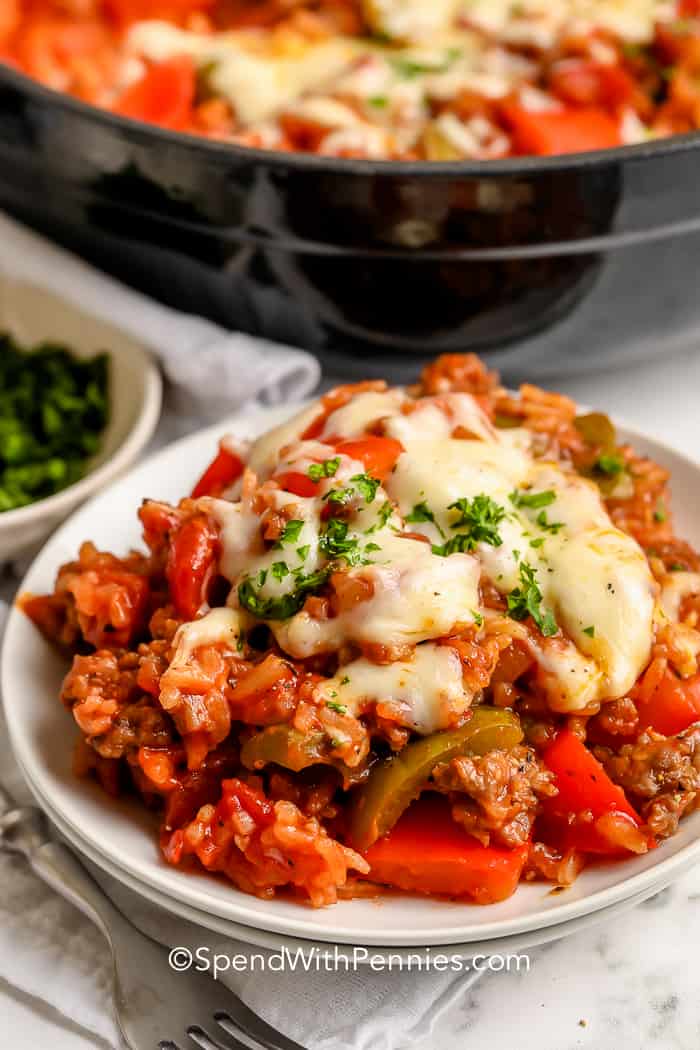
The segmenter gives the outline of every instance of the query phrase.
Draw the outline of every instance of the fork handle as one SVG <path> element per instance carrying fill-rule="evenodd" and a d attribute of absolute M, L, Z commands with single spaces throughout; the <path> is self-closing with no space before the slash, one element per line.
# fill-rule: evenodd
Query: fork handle
<path fill-rule="evenodd" d="M 51 837 L 47 820 L 41 810 L 35 806 L 18 806 L 5 790 L 0 786 L 0 849 L 23 855 L 37 875 L 60 895 L 67 899 L 98 927 L 109 941 L 110 924 L 122 920 L 121 916 L 84 867 L 65 846 Z"/>

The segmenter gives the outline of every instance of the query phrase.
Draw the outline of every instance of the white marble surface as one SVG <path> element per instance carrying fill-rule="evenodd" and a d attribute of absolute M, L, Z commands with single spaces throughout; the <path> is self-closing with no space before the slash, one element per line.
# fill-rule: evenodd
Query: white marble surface
<path fill-rule="evenodd" d="M 601 1050 L 694 1050 L 700 1045 L 700 1003 L 696 945 L 700 943 L 700 868 L 644 904 L 604 924 L 533 952 L 530 974 L 501 974 L 486 976 L 450 1014 L 441 1028 L 451 1034 L 440 1042 L 444 1050 L 514 1050 L 573 1050 L 580 1047 Z M 700 350 L 667 362 L 573 380 L 553 379 L 547 384 L 616 414 L 687 451 L 692 456 L 700 456 Z M 53 1014 L 26 998 L 16 998 L 9 987 L 0 984 L 0 1024 L 7 1035 L 2 1043 L 12 1050 L 34 1050 L 50 1046 L 54 1050 L 105 1050 L 105 1044 L 88 1038 L 77 1028 L 58 1030 Z M 434 1050 L 432 1044 L 412 1044 L 423 1050 Z"/>

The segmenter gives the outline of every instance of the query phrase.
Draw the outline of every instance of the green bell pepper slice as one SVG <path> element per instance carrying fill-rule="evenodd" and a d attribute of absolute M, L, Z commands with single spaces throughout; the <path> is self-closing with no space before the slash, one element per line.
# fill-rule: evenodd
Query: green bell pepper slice
<path fill-rule="evenodd" d="M 523 735 L 519 720 L 510 710 L 478 705 L 473 711 L 469 720 L 457 729 L 438 732 L 409 744 L 399 753 L 376 764 L 362 785 L 353 792 L 349 828 L 350 842 L 357 850 L 363 852 L 392 828 L 406 808 L 419 796 L 436 765 L 463 754 L 482 755 L 494 749 L 509 749 L 521 742 Z"/>

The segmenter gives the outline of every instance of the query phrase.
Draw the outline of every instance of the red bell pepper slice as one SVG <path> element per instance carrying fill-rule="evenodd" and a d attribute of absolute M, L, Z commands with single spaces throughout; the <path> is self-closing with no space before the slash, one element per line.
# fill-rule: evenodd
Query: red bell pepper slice
<path fill-rule="evenodd" d="M 469 897 L 482 905 L 506 899 L 517 887 L 528 853 L 528 845 L 511 850 L 498 847 L 485 847 L 452 820 L 449 803 L 443 796 L 425 794 L 406 810 L 392 830 L 373 845 L 364 855 L 371 867 L 368 879 L 409 891 L 458 897 Z"/>
<path fill-rule="evenodd" d="M 220 539 L 217 530 L 205 515 L 198 515 L 188 519 L 172 534 L 166 567 L 166 574 L 172 599 L 179 617 L 187 621 L 194 620 L 207 601 L 209 586 L 215 574 L 220 548 Z"/>
<path fill-rule="evenodd" d="M 637 88 L 634 79 L 621 66 L 582 60 L 577 62 L 567 61 L 554 68 L 549 78 L 549 87 L 553 94 L 560 98 L 568 105 L 583 106 L 609 109 L 629 104 L 634 100 Z"/>
<path fill-rule="evenodd" d="M 618 844 L 612 842 L 594 826 L 598 818 L 614 814 L 630 822 L 631 827 L 637 828 L 643 823 L 620 786 L 614 784 L 599 761 L 578 737 L 568 730 L 561 730 L 543 754 L 544 765 L 554 774 L 558 795 L 541 801 L 542 818 L 538 827 L 547 842 L 552 836 L 563 849 L 575 848 L 585 852 L 613 855 L 625 854 L 626 850 Z M 587 821 L 579 819 L 583 813 L 591 815 L 592 819 Z"/>
<path fill-rule="evenodd" d="M 694 723 L 700 720 L 700 673 L 685 680 L 678 678 L 671 670 L 667 669 L 658 686 L 648 699 L 639 699 L 635 701 L 639 717 L 639 729 L 652 729 L 666 736 L 672 736 L 682 732 Z"/>
<path fill-rule="evenodd" d="M 596 107 L 585 107 L 546 111 L 530 111 L 515 103 L 505 103 L 502 109 L 503 116 L 511 131 L 515 154 L 556 155 L 595 150 L 619 146 L 622 141 L 618 122 L 604 110 Z"/>
<path fill-rule="evenodd" d="M 139 120 L 173 130 L 186 130 L 192 119 L 196 85 L 196 69 L 190 56 L 177 56 L 162 62 L 152 65 L 141 79 L 126 89 L 113 107 L 113 111 L 122 116 Z"/>
<path fill-rule="evenodd" d="M 383 481 L 395 464 L 398 457 L 404 450 L 400 442 L 390 438 L 371 435 L 366 438 L 336 442 L 333 447 L 337 453 L 362 462 L 368 475 Z M 306 474 L 296 471 L 289 471 L 276 476 L 274 480 L 285 490 L 303 498 L 311 498 L 318 494 L 318 483 Z"/>
<path fill-rule="evenodd" d="M 337 453 L 362 462 L 368 475 L 383 481 L 391 471 L 404 450 L 400 442 L 393 438 L 371 435 L 360 439 L 341 441 L 335 444 L 335 449 Z"/>
<path fill-rule="evenodd" d="M 244 467 L 243 461 L 234 453 L 220 445 L 217 455 L 202 475 L 192 491 L 192 498 L 198 498 L 204 496 L 218 496 L 242 474 Z"/>
<path fill-rule="evenodd" d="M 274 477 L 274 479 L 282 489 L 302 498 L 310 498 L 316 496 L 318 492 L 318 483 L 314 481 L 307 475 L 297 471 L 290 471 Z"/>

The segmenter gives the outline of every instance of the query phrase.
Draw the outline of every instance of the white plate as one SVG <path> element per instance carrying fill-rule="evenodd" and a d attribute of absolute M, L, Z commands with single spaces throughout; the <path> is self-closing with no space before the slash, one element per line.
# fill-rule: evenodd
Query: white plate
<path fill-rule="evenodd" d="M 41 797 L 52 800 L 52 810 L 110 863 L 126 871 L 143 885 L 200 912 L 276 934 L 334 943 L 393 946 L 457 944 L 506 937 L 576 919 L 667 883 L 700 858 L 700 811 L 685 821 L 675 837 L 645 856 L 586 870 L 566 893 L 552 895 L 546 883 L 523 884 L 509 900 L 488 907 L 416 897 L 387 896 L 380 905 L 366 900 L 343 901 L 333 907 L 315 910 L 289 900 L 260 901 L 213 877 L 181 871 L 165 865 L 159 853 L 154 818 L 133 800 L 109 800 L 92 781 L 74 779 L 70 769 L 74 725 L 56 698 L 66 665 L 18 610 L 13 610 L 8 623 L 2 655 L 2 691 L 11 740 L 21 765 Z M 51 589 L 58 566 L 73 557 L 81 541 L 89 537 L 100 547 L 118 552 L 141 544 L 136 509 L 144 496 L 178 501 L 212 457 L 217 437 L 228 430 L 247 437 L 281 421 L 291 408 L 262 411 L 202 431 L 164 450 L 89 503 L 58 531 L 37 557 L 22 586 L 35 594 Z M 700 545 L 700 468 L 679 453 L 625 429 L 622 436 L 672 470 L 677 494 L 675 509 L 680 533 Z"/>
<path fill-rule="evenodd" d="M 51 800 L 43 797 L 27 776 L 27 780 L 38 802 L 49 816 L 58 832 L 92 864 L 92 874 L 117 905 L 140 930 L 168 947 L 182 944 L 190 948 L 211 944 L 216 934 L 216 950 L 222 951 L 222 937 L 230 952 L 250 946 L 276 952 L 285 949 L 293 953 L 299 950 L 306 954 L 323 952 L 333 948 L 335 957 L 364 965 L 374 958 L 405 960 L 417 952 L 415 946 L 401 948 L 379 945 L 347 945 L 296 938 L 239 924 L 193 908 L 179 900 L 167 896 L 135 878 L 128 870 L 105 857 L 73 827 L 67 824 L 54 810 Z M 642 902 L 665 887 L 662 881 L 640 893 L 609 906 L 562 923 L 502 938 L 448 945 L 449 954 L 466 959 L 493 954 L 506 955 L 538 947 L 602 922 Z M 367 956 L 357 952 L 356 948 L 365 949 Z"/>

